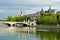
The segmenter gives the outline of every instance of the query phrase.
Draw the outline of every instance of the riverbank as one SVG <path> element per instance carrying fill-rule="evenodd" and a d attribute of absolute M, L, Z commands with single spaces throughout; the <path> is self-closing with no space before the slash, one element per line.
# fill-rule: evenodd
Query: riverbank
<path fill-rule="evenodd" d="M 36 27 L 40 29 L 48 29 L 49 30 L 60 29 L 60 25 L 56 24 L 58 25 L 46 25 L 40 24 L 42 25 L 30 26 L 28 27 Z"/>
<path fill-rule="evenodd" d="M 60 31 L 60 25 L 38 25 L 37 27 L 37 31 L 39 29 L 41 29 L 53 31 Z"/>

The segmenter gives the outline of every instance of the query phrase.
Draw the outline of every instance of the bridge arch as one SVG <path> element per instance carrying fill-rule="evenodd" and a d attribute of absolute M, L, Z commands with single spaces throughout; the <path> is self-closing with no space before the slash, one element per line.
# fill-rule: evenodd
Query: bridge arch
<path fill-rule="evenodd" d="M 16 27 L 21 26 L 19 27 L 24 26 L 24 27 L 29 26 L 27 24 L 23 23 L 16 23 Z"/>
<path fill-rule="evenodd" d="M 22 26 L 27 26 L 27 23 L 25 22 L 5 22 L 4 24 L 8 25 L 10 27 L 17 27 L 18 23 L 20 26 L 22 23 Z"/>

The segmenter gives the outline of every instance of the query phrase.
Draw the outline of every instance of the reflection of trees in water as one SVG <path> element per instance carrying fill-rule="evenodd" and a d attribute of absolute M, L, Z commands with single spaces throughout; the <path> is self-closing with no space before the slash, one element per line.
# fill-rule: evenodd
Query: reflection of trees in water
<path fill-rule="evenodd" d="M 36 35 L 36 38 L 38 38 L 39 40 L 60 40 L 60 32 L 42 32 L 42 31 L 41 32 L 36 32 L 36 34 L 33 35 Z M 18 38 L 19 38 L 19 40 L 26 40 L 27 37 L 27 40 L 29 39 L 30 40 L 30 39 L 32 40 L 31 37 L 32 37 L 32 35 L 30 35 L 29 33 L 26 34 L 26 33 L 18 33 Z M 28 35 L 27 35 L 28 34 Z"/>
<path fill-rule="evenodd" d="M 60 40 L 60 32 L 58 32 L 57 35 L 57 40 Z"/>
<path fill-rule="evenodd" d="M 57 33 L 55 32 L 37 32 L 36 34 L 37 38 L 40 38 L 42 40 L 56 40 L 57 39 L 56 36 L 57 38 Z"/>

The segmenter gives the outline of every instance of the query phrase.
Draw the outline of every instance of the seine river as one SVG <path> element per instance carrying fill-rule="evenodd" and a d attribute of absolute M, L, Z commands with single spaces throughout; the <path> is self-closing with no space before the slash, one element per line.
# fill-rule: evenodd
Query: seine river
<path fill-rule="evenodd" d="M 30 33 L 26 32 L 15 32 L 9 31 L 7 30 L 6 32 L 6 28 L 8 28 L 0 24 L 0 40 L 60 40 L 60 32 L 57 32 L 45 31 L 40 30 L 42 31 L 36 31 L 35 33 L 31 32 Z"/>

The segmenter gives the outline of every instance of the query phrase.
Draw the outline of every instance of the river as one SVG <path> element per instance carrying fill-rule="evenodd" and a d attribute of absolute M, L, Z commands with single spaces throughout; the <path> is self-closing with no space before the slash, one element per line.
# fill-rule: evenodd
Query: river
<path fill-rule="evenodd" d="M 27 33 L 29 32 L 14 32 L 10 31 L 6 30 L 8 31 L 4 30 L 9 27 L 6 27 L 1 24 L 0 25 L 0 40 L 60 40 L 60 32 L 56 32 L 48 31 L 36 31 L 35 33 L 31 32 Z"/>

